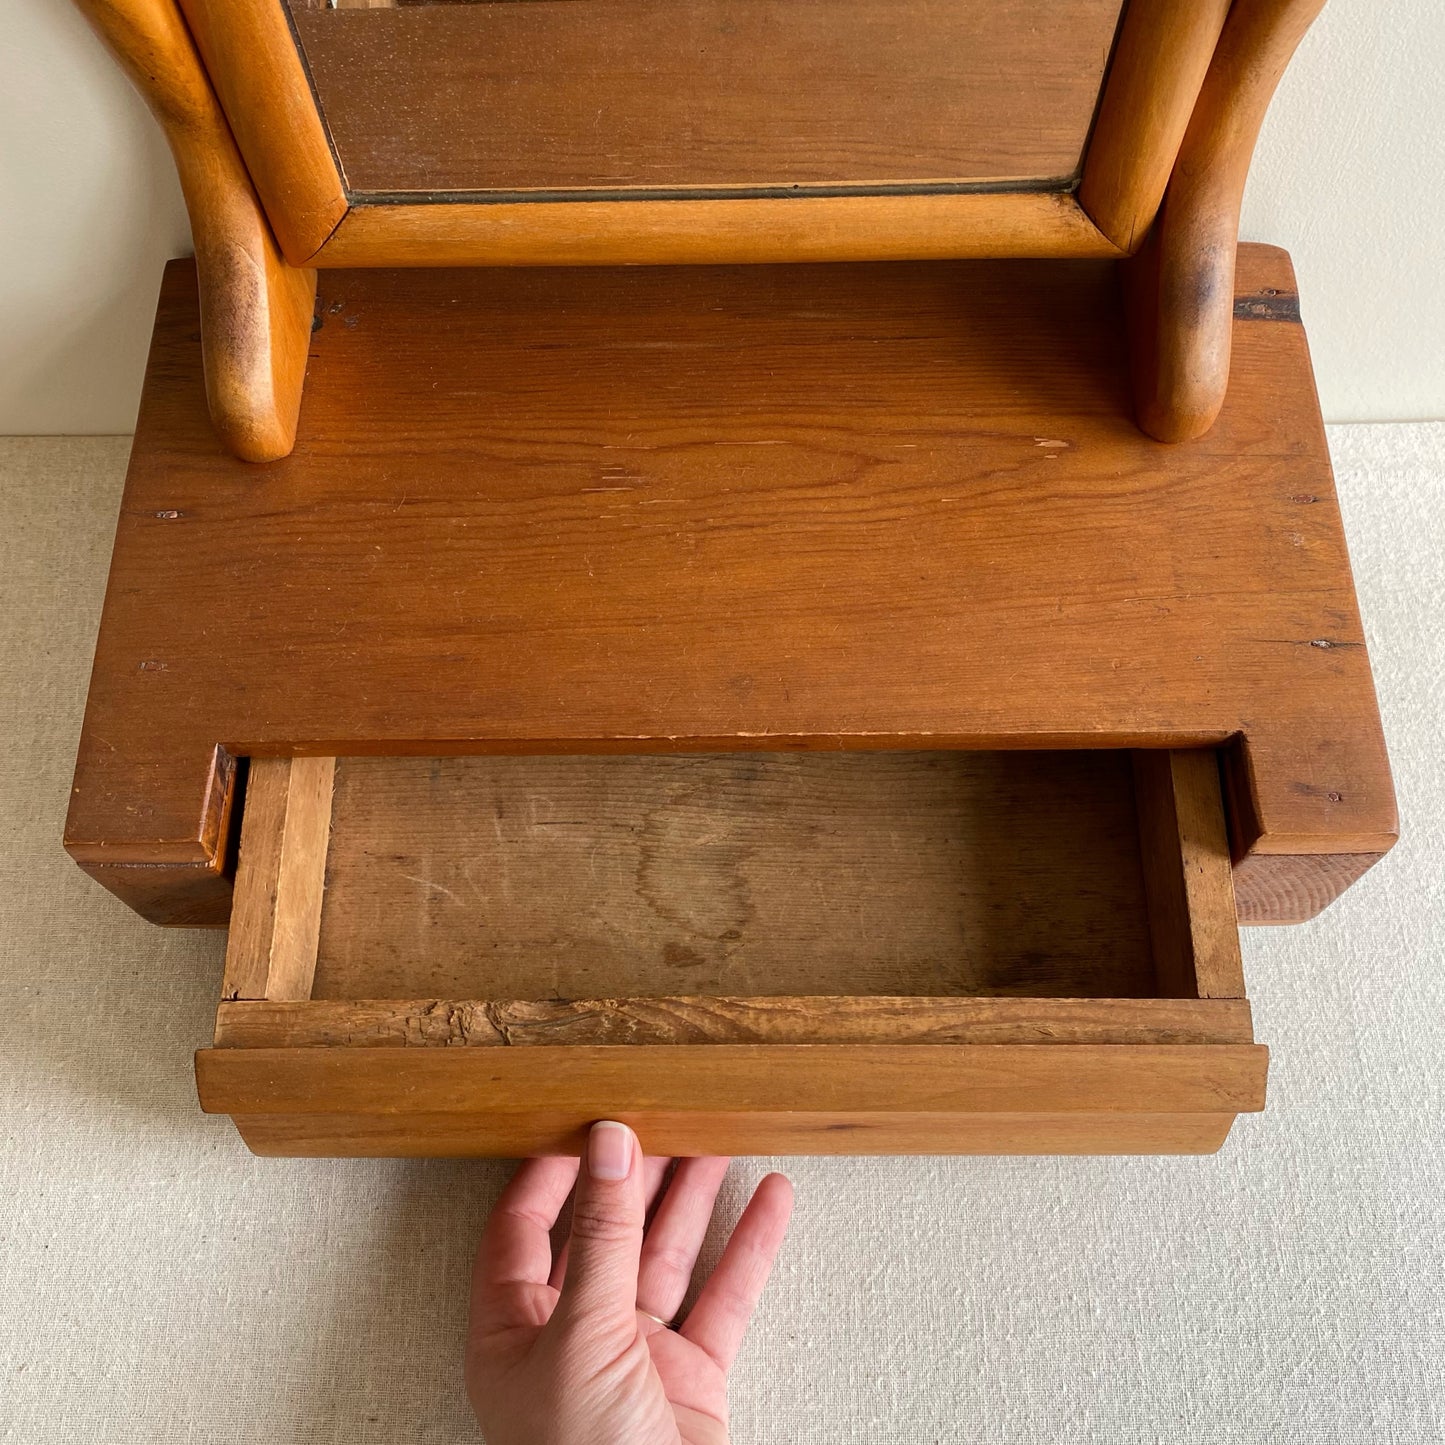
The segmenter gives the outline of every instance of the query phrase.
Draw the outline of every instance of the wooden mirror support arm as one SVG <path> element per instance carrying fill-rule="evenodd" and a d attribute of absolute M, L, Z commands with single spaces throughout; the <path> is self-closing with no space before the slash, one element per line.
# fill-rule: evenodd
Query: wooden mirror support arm
<path fill-rule="evenodd" d="M 1125 264 L 1136 409 L 1141 428 L 1163 442 L 1183 442 L 1202 436 L 1213 424 L 1223 404 L 1229 381 L 1238 229 L 1243 192 L 1255 144 L 1274 91 L 1299 42 L 1323 6 L 1324 0 L 1234 0 L 1176 160 L 1162 209 L 1140 252 Z"/>
<path fill-rule="evenodd" d="M 223 445 L 243 460 L 265 462 L 287 456 L 294 444 L 314 308 L 316 272 L 291 266 L 281 256 L 232 135 L 184 23 L 172 0 L 75 0 L 79 7 L 110 48 L 161 123 L 175 160 L 191 224 L 199 279 L 205 382 L 211 416 Z"/>

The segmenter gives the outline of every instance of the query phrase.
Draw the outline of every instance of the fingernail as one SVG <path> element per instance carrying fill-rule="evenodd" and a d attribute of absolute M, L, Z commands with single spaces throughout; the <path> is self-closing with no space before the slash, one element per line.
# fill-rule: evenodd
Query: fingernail
<path fill-rule="evenodd" d="M 631 1129 L 621 1123 L 610 1121 L 602 1121 L 593 1125 L 590 1131 L 587 1148 L 587 1167 L 590 1178 L 603 1181 L 618 1181 L 627 1177 L 631 1167 L 633 1138 Z"/>

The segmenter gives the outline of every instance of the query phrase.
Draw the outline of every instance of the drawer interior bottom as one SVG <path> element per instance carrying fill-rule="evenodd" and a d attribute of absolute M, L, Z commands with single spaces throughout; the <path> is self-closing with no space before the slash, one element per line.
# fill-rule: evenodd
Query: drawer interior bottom
<path fill-rule="evenodd" d="M 338 766 L 312 997 L 605 998 L 687 995 L 990 995 L 1146 997 L 1157 993 L 1129 756 L 1121 753 L 854 753 L 343 759 Z"/>

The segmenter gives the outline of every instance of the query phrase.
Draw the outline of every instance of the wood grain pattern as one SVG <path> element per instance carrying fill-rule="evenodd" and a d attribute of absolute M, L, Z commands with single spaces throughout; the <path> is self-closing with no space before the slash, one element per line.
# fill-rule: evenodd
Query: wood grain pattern
<path fill-rule="evenodd" d="M 270 972 L 278 896 L 282 883 L 282 862 L 291 769 L 291 759 L 256 759 L 249 768 L 243 805 L 235 903 L 231 915 L 222 988 L 222 999 L 265 999 Z"/>
<path fill-rule="evenodd" d="M 1230 6 L 1230 0 L 1132 0 L 1127 7 L 1090 142 L 1079 190 L 1080 207 L 1112 242 L 1131 255 L 1140 246 L 1159 209 L 1192 112 Z"/>
<path fill-rule="evenodd" d="M 1083 213 L 1071 193 L 1019 192 L 916 195 L 822 196 L 803 191 L 787 198 L 354 205 L 313 261 L 319 267 L 759 264 L 862 260 L 937 260 L 998 257 L 1116 257 L 1122 254 Z"/>
<path fill-rule="evenodd" d="M 1045 5 L 958 0 L 944 6 L 865 0 L 533 0 L 525 4 L 447 5 L 347 12 L 292 6 L 293 20 L 329 131 L 354 196 L 594 189 L 748 187 L 1033 179 L 1061 186 L 1076 174 L 1118 21 L 1121 0 L 1052 0 Z"/>
<path fill-rule="evenodd" d="M 288 454 L 295 437 L 315 295 L 316 273 L 288 265 L 278 250 L 244 165 L 174 0 L 77 0 L 80 9 L 104 40 L 161 123 L 174 158 L 190 218 L 198 275 L 205 390 L 215 430 L 235 455 L 248 461 L 270 461 Z"/>
<path fill-rule="evenodd" d="M 1289 924 L 1308 921 L 1366 873 L 1385 855 L 1378 853 L 1275 857 L 1265 854 L 1250 854 L 1235 865 L 1235 882 L 1238 899 L 1238 913 L 1240 924 Z"/>
<path fill-rule="evenodd" d="M 316 962 L 332 802 L 334 758 L 311 757 L 292 759 L 257 759 L 250 765 L 243 816 L 235 908 L 232 915 L 222 993 L 224 999 L 304 1000 L 310 998 Z"/>
<path fill-rule="evenodd" d="M 1172 997 L 1242 998 L 1245 992 L 1230 857 L 1215 754 L 1202 751 L 1158 751 L 1134 753 L 1135 794 L 1154 958 L 1160 992 Z"/>
<path fill-rule="evenodd" d="M 183 10 L 284 255 L 295 266 L 307 265 L 347 212 L 348 202 L 343 177 L 332 150 L 280 0 L 176 0 Z"/>
<path fill-rule="evenodd" d="M 229 906 L 220 823 L 231 791 L 217 756 L 1045 747 L 1224 746 L 1236 860 L 1257 852 L 1373 854 L 1389 848 L 1396 826 L 1392 788 L 1302 327 L 1291 320 L 1236 321 L 1235 392 L 1206 442 L 1162 448 L 1132 426 L 1115 275 L 1106 262 L 988 264 L 591 271 L 326 273 L 302 435 L 291 458 L 259 472 L 223 454 L 205 420 L 191 272 L 170 268 L 120 522 L 66 835 L 72 853 L 124 896 L 157 913 L 184 870 L 212 885 L 216 920 Z M 1292 290 L 1283 254 L 1248 246 L 1241 251 L 1240 294 Z M 147 864 L 179 869 L 160 894 Z"/>
<path fill-rule="evenodd" d="M 906 1044 L 1021 1043 L 1201 1044 L 1253 1042 L 1251 1011 L 1245 999 L 1097 999 L 949 998 L 827 996 L 747 998 L 693 995 L 689 997 L 570 1000 L 312 1000 L 304 1003 L 224 1002 L 218 1008 L 215 1045 L 233 1048 L 293 1048 L 327 1046 L 358 1048 L 764 1043 Z"/>
<path fill-rule="evenodd" d="M 356 1049 L 345 1047 L 199 1050 L 196 1056 L 198 1091 L 204 1111 L 237 1114 L 571 1114 L 574 1129 L 600 1117 L 630 1121 L 656 1113 L 823 1113 L 846 1117 L 899 1113 L 1237 1112 L 1263 1109 L 1268 1050 L 1258 1045 L 721 1045 L 700 1046 L 570 1047 L 558 1052 L 552 1069 L 532 1049 Z"/>
<path fill-rule="evenodd" d="M 1179 442 L 1202 436 L 1213 425 L 1223 405 L 1230 379 L 1237 234 L 1243 191 L 1256 140 L 1274 90 L 1297 45 L 1323 6 L 1323 0 L 1234 0 L 1185 135 L 1158 223 L 1131 270 L 1130 286 L 1136 404 L 1141 427 L 1162 441 Z"/>
<path fill-rule="evenodd" d="M 1135 997 L 1156 994 L 1127 754 L 1111 752 L 876 752 L 577 757 L 349 758 L 338 762 L 332 843 L 314 992 L 318 998 L 642 998 L 682 993 L 743 995 L 878 994 Z"/>
<path fill-rule="evenodd" d="M 1208 1154 L 1220 1149 L 1236 1117 L 1233 1113 L 903 1114 L 878 1114 L 856 1119 L 792 1111 L 778 1114 L 649 1115 L 641 1124 L 642 1145 L 649 1153 L 683 1156 L 711 1152 L 737 1155 L 950 1154 Z M 367 1115 L 268 1114 L 239 1117 L 235 1121 L 247 1146 L 259 1155 L 331 1157 L 508 1157 L 579 1152 L 586 1133 L 569 1115 Z"/>

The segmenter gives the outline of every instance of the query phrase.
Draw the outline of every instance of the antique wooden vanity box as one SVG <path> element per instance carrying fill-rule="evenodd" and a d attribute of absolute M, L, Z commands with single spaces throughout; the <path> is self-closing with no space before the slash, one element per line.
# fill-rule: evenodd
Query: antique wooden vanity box
<path fill-rule="evenodd" d="M 1234 246 L 1244 169 L 1275 79 L 1318 4 L 1090 0 L 939 7 L 797 0 L 625 0 L 313 10 L 294 0 L 84 0 L 167 124 L 193 213 L 197 258 L 167 268 L 113 562 L 65 842 L 85 870 L 157 923 L 231 926 L 214 1043 L 196 1056 L 200 1096 L 262 1154 L 513 1154 L 575 1149 L 590 1119 L 628 1119 L 653 1152 L 1207 1152 L 1264 1099 L 1266 1064 L 1245 997 L 1237 925 L 1308 919 L 1391 847 L 1395 803 L 1289 261 L 1274 249 Z"/>

